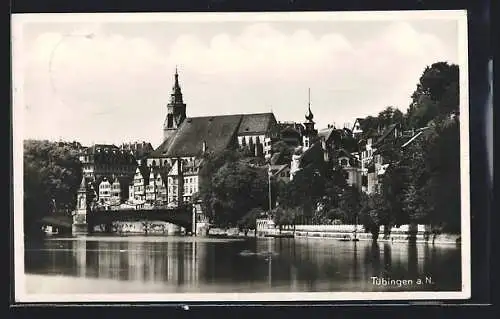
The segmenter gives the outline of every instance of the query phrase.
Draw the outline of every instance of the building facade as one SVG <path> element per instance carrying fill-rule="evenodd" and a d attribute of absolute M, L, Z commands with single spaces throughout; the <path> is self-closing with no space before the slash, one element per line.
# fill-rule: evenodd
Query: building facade
<path fill-rule="evenodd" d="M 96 144 L 83 150 L 79 155 L 79 159 L 82 164 L 83 176 L 90 179 L 95 180 L 101 177 L 115 176 L 126 177 L 131 176 L 134 174 L 137 164 L 134 155 L 127 151 L 123 150 L 112 144 Z"/>

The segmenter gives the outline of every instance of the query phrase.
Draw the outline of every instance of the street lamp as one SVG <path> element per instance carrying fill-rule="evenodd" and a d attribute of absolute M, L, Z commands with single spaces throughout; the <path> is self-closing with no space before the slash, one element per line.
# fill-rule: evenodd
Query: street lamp
<path fill-rule="evenodd" d="M 72 37 L 82 37 L 86 39 L 92 39 L 96 36 L 92 33 L 84 34 L 74 34 L 70 33 L 68 34 L 63 34 L 52 50 L 49 59 L 49 68 L 50 80 L 52 88 L 52 89 L 56 95 L 57 96 L 56 88 L 54 84 L 54 82 L 52 68 L 55 53 L 59 47 L 67 38 Z"/>

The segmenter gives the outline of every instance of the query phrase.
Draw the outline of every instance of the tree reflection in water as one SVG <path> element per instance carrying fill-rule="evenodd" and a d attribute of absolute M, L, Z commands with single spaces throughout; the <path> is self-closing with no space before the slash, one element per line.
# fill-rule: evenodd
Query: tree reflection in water
<path fill-rule="evenodd" d="M 25 257 L 26 273 L 45 275 L 49 286 L 51 275 L 62 275 L 70 278 L 110 280 L 135 285 L 136 290 L 147 292 L 151 285 L 160 285 L 167 291 L 209 292 L 310 291 L 369 291 L 389 288 L 373 286 L 371 276 L 398 279 L 413 279 L 419 277 L 432 276 L 436 285 L 411 288 L 433 290 L 460 290 L 460 248 L 455 246 L 435 246 L 403 243 L 341 242 L 333 240 L 252 238 L 244 240 L 226 241 L 200 238 L 172 237 L 122 237 L 118 238 L 47 240 L 37 246 L 27 246 Z M 89 288 L 101 293 L 106 292 L 107 286 L 98 282 Z"/>

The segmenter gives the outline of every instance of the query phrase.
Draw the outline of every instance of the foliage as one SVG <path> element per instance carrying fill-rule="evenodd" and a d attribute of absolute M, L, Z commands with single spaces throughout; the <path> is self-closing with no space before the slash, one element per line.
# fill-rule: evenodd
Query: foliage
<path fill-rule="evenodd" d="M 407 120 L 410 127 L 415 128 L 426 126 L 429 122 L 437 117 L 446 116 L 453 113 L 458 113 L 459 109 L 459 69 L 457 65 L 444 62 L 439 62 L 427 67 L 420 78 L 415 91 L 412 95 L 412 102 L 407 112 Z"/>
<path fill-rule="evenodd" d="M 286 163 L 290 163 L 292 158 L 293 148 L 291 147 L 283 141 L 279 140 L 279 141 L 274 142 L 271 147 L 272 149 L 272 154 L 282 153 L 281 154 L 281 159 L 280 164 L 281 162 Z"/>
<path fill-rule="evenodd" d="M 257 208 L 253 208 L 247 213 L 240 218 L 237 223 L 240 230 L 244 230 L 246 235 L 248 231 L 250 229 L 256 229 L 256 223 L 257 219 L 265 214 L 264 210 L 263 210 L 259 207 L 255 207 Z"/>
<path fill-rule="evenodd" d="M 243 162 L 241 157 L 237 152 L 231 151 L 227 151 L 220 154 L 207 156 L 201 175 L 200 187 L 198 198 L 201 199 L 205 210 L 215 225 L 229 226 L 227 225 L 237 225 L 242 218 L 254 208 L 262 207 L 266 207 L 268 202 L 267 173 L 267 169 L 257 167 L 253 167 Z"/>
<path fill-rule="evenodd" d="M 57 211 L 62 211 L 68 214 L 75 208 L 76 202 L 76 193 L 81 181 L 82 175 L 81 164 L 77 157 L 78 150 L 81 146 L 79 143 L 55 142 L 35 140 L 24 140 L 24 223 L 27 234 L 37 229 L 37 221 L 47 215 Z"/>
<path fill-rule="evenodd" d="M 339 206 L 338 207 L 339 210 L 337 211 L 341 213 L 340 219 L 345 223 L 348 224 L 354 224 L 361 208 L 361 192 L 354 186 L 349 186 L 345 188 L 340 196 Z"/>
<path fill-rule="evenodd" d="M 377 193 L 372 193 L 368 195 L 363 194 L 361 204 L 360 215 L 359 222 L 364 226 L 365 230 L 371 233 L 374 240 L 377 240 L 379 235 L 379 230 L 381 225 L 386 225 L 387 221 L 390 217 L 390 209 L 387 204 L 387 202 L 381 194 Z"/>
<path fill-rule="evenodd" d="M 276 225 L 280 227 L 280 231 L 282 226 L 287 225 L 295 225 L 301 216 L 303 216 L 303 212 L 301 208 L 300 207 L 288 208 L 277 207 L 277 208 L 273 210 L 273 220 L 275 224 Z"/>

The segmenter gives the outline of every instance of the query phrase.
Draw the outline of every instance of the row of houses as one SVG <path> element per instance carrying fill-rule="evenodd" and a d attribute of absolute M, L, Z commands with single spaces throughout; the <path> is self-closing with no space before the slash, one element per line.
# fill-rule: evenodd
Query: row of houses
<path fill-rule="evenodd" d="M 119 203 L 137 204 L 158 202 L 169 205 L 176 205 L 182 202 L 189 202 L 199 190 L 201 178 L 200 171 L 204 163 L 205 153 L 219 153 L 228 149 L 244 149 L 250 157 L 261 157 L 266 163 L 264 167 L 270 170 L 274 178 L 287 182 L 292 180 L 296 174 L 306 167 L 322 162 L 330 163 L 332 168 L 342 167 L 346 173 L 348 183 L 367 193 L 377 191 L 380 180 L 389 164 L 388 158 L 384 153 L 384 149 L 396 143 L 400 145 L 410 142 L 419 132 L 402 132 L 397 124 L 390 125 L 369 136 L 364 135 L 363 119 L 356 119 L 352 127 L 336 128 L 333 124 L 322 130 L 315 129 L 314 117 L 309 101 L 304 123 L 290 122 L 278 122 L 273 113 L 235 114 L 214 116 L 188 117 L 179 81 L 179 77 L 176 69 L 170 100 L 166 107 L 167 113 L 163 127 L 163 141 L 159 147 L 155 149 L 147 142 L 124 144 L 120 146 L 99 144 L 85 149 L 80 156 L 86 181 L 94 189 L 99 204 L 108 205 Z M 276 149 L 277 144 L 281 144 L 281 149 Z M 286 152 L 292 152 L 291 156 L 287 156 Z"/>

